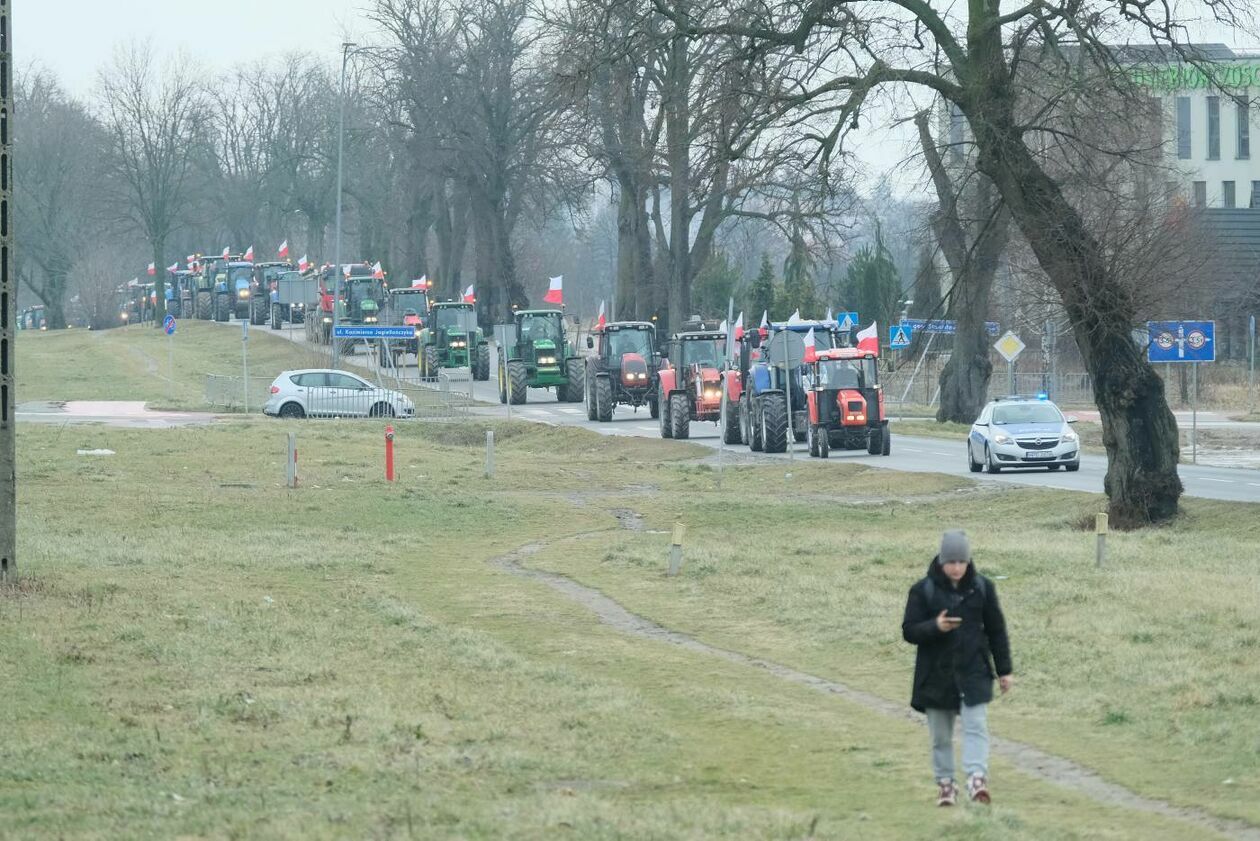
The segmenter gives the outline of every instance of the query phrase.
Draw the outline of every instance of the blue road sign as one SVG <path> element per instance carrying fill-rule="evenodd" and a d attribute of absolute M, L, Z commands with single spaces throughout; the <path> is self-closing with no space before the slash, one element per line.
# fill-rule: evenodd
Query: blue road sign
<path fill-rule="evenodd" d="M 168 336 L 173 335 L 176 331 L 177 325 L 175 317 L 169 314 L 165 316 L 163 323 L 163 329 Z"/>
<path fill-rule="evenodd" d="M 889 344 L 891 349 L 901 349 L 907 347 L 911 344 L 913 333 L 913 328 L 903 323 L 899 325 L 893 325 L 890 329 L 890 335 Z"/>
<path fill-rule="evenodd" d="M 415 328 L 411 326 L 361 326 L 357 325 L 349 326 L 338 325 L 334 330 L 334 337 L 346 339 L 358 338 L 369 339 L 411 339 L 415 337 Z"/>
<path fill-rule="evenodd" d="M 1164 321 L 1160 322 L 1148 322 L 1148 358 L 1150 362 L 1215 362 L 1214 321 Z"/>
<path fill-rule="evenodd" d="M 858 326 L 859 314 L 855 311 L 842 312 L 837 316 L 836 320 L 839 326 L 840 330 L 852 330 Z"/>
<path fill-rule="evenodd" d="M 956 334 L 956 322 L 952 320 L 938 319 L 930 320 L 906 318 L 901 321 L 901 325 L 918 332 L 952 335 Z M 1001 326 L 996 322 L 985 322 L 986 332 L 992 336 L 998 335 Z"/>

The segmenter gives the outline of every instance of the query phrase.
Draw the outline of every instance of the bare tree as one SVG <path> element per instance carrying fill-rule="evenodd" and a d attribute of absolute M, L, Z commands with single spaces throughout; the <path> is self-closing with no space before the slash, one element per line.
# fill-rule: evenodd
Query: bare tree
<path fill-rule="evenodd" d="M 101 209 L 98 199 L 101 188 L 100 159 L 104 146 L 103 131 L 83 105 L 65 94 L 52 74 L 34 69 L 18 75 L 14 86 L 15 107 L 22 115 L 15 142 L 18 153 L 14 159 L 15 223 L 23 243 L 16 265 L 18 276 L 44 303 L 49 328 L 66 327 L 65 300 L 73 262 L 83 250 L 88 236 L 99 225 L 95 215 Z"/>
<path fill-rule="evenodd" d="M 145 235 L 151 247 L 156 274 L 156 289 L 159 305 L 165 300 L 165 271 L 168 241 L 181 222 L 193 165 L 199 121 L 204 109 L 204 96 L 186 61 L 170 61 L 159 73 L 149 46 L 134 44 L 119 49 L 112 64 L 101 73 L 100 82 L 103 97 L 104 121 L 109 137 L 109 162 L 123 192 L 121 207 L 130 221 Z"/>

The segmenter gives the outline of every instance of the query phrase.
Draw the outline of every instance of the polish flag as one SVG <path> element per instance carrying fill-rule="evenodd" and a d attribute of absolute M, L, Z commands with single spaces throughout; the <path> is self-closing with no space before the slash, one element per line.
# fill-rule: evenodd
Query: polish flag
<path fill-rule="evenodd" d="M 298 262 L 298 268 L 299 272 L 305 272 L 309 268 L 310 264 L 306 255 L 303 255 Z"/>
<path fill-rule="evenodd" d="M 178 270 L 179 263 L 177 261 L 167 268 L 167 271 L 172 273 Z"/>
<path fill-rule="evenodd" d="M 729 328 L 728 327 L 728 322 L 724 319 L 720 324 L 718 330 L 723 333 L 727 333 Z"/>
<path fill-rule="evenodd" d="M 605 302 L 601 300 L 596 327 L 597 330 L 601 330 L 606 326 L 605 306 Z"/>
<path fill-rule="evenodd" d="M 193 254 L 194 255 L 187 255 L 186 260 L 190 263 L 195 262 L 197 258 L 197 255 Z"/>
<path fill-rule="evenodd" d="M 383 280 L 385 277 L 385 272 L 380 262 L 378 260 L 373 267 L 373 278 Z"/>
<path fill-rule="evenodd" d="M 474 285 L 470 284 L 465 290 L 463 294 L 463 301 L 466 303 L 475 303 Z"/>
<path fill-rule="evenodd" d="M 833 312 L 831 307 L 828 307 L 825 318 L 825 322 L 830 322 L 834 320 Z"/>
<path fill-rule="evenodd" d="M 743 321 L 744 315 L 742 311 L 741 311 L 734 325 L 734 332 L 736 341 L 741 341 L 744 334 L 744 326 Z"/>
<path fill-rule="evenodd" d="M 878 355 L 879 348 L 877 322 L 873 322 L 870 326 L 858 332 L 857 335 L 858 342 L 857 347 L 860 350 L 872 353 Z"/>
<path fill-rule="evenodd" d="M 796 309 L 787 320 L 787 324 L 794 325 L 802 322 L 802 319 L 800 315 L 799 309 Z"/>
<path fill-rule="evenodd" d="M 150 276 L 155 276 L 156 273 L 155 264 L 156 263 L 150 262 L 147 267 L 147 274 Z"/>
<path fill-rule="evenodd" d="M 768 329 L 769 325 L 768 316 L 768 311 L 763 311 L 763 316 L 760 323 L 759 327 L 763 330 Z"/>
<path fill-rule="evenodd" d="M 252 245 L 248 247 L 248 248 L 243 256 L 243 261 L 250 262 L 254 261 L 254 249 Z"/>
<path fill-rule="evenodd" d="M 222 254 L 222 259 L 227 260 L 230 256 L 230 247 L 224 247 Z"/>
<path fill-rule="evenodd" d="M 278 248 L 278 257 L 282 259 L 288 258 L 289 254 L 289 246 L 286 238 L 286 240 L 282 242 Z"/>
<path fill-rule="evenodd" d="M 563 305 L 562 281 L 563 275 L 549 278 L 549 289 L 543 298 L 543 302 Z"/>
<path fill-rule="evenodd" d="M 411 288 L 428 289 L 430 285 L 426 275 L 412 281 Z"/>
<path fill-rule="evenodd" d="M 809 364 L 815 362 L 817 358 L 815 333 L 814 328 L 811 327 L 804 340 L 804 355 L 803 359 L 804 363 Z"/>

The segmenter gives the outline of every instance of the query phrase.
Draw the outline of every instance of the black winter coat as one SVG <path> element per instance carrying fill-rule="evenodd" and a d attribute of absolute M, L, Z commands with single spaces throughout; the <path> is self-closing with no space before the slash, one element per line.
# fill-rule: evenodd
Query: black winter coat
<path fill-rule="evenodd" d="M 911 706 L 922 713 L 927 708 L 958 709 L 961 702 L 969 706 L 992 701 L 994 676 L 1011 674 L 1012 667 L 1005 621 L 993 582 L 978 575 L 972 562 L 956 589 L 934 558 L 926 576 L 910 588 L 902 626 L 904 640 L 917 646 Z M 936 625 L 936 618 L 943 609 L 964 621 L 953 631 L 943 632 Z M 927 581 L 934 582 L 929 602 Z"/>

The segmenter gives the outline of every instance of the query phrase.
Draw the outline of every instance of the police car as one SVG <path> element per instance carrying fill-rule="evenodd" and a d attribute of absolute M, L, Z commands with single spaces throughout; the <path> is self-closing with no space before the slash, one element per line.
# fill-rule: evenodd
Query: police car
<path fill-rule="evenodd" d="M 968 465 L 971 472 L 979 472 L 984 469 L 991 473 L 998 473 L 1004 468 L 1045 467 L 1053 472 L 1061 467 L 1070 472 L 1080 470 L 1079 435 L 1069 427 L 1077 418 L 1064 416 L 1057 406 L 1042 395 L 1033 397 L 1015 396 L 998 399 L 986 405 L 973 425 L 968 436 Z"/>

